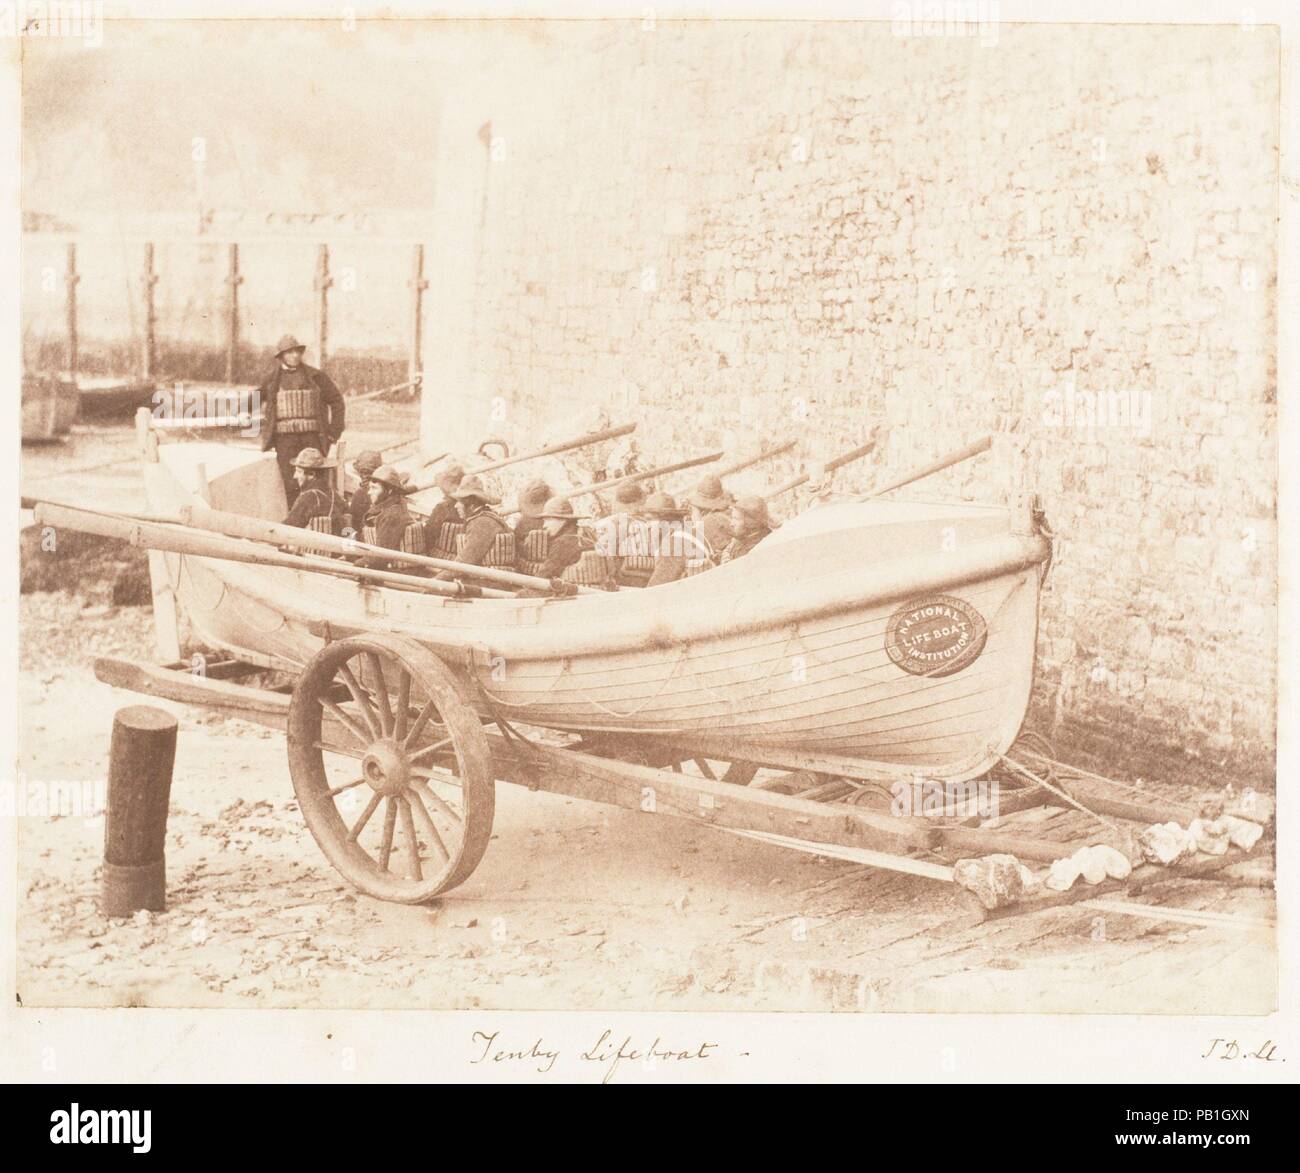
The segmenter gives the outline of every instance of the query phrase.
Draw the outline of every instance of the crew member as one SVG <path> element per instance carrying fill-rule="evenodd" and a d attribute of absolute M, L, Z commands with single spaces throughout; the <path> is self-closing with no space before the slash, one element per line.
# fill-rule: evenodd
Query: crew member
<path fill-rule="evenodd" d="M 292 460 L 300 452 L 310 447 L 326 453 L 344 431 L 345 406 L 343 397 L 334 383 L 321 371 L 301 362 L 305 346 L 290 334 L 279 339 L 275 364 L 254 394 L 262 409 L 261 438 L 263 451 L 275 448 L 288 503 L 292 504 L 297 488 L 293 478 Z"/>
<path fill-rule="evenodd" d="M 395 466 L 385 464 L 378 467 L 371 476 L 368 490 L 371 505 L 362 532 L 362 539 L 366 544 L 402 551 L 407 529 L 414 521 L 406 503 L 406 484 Z M 361 565 L 375 569 L 400 569 L 406 571 L 405 564 L 388 560 L 375 555 L 363 558 Z"/>
<path fill-rule="evenodd" d="M 733 536 L 727 511 L 735 499 L 725 490 L 717 476 L 710 475 L 702 478 L 688 498 L 692 519 L 692 528 L 698 545 L 697 556 L 709 559 L 716 564 L 722 552 Z"/>
<path fill-rule="evenodd" d="M 677 580 L 683 576 L 689 547 L 689 538 L 684 529 L 682 522 L 685 513 L 669 494 L 660 492 L 648 496 L 643 508 L 646 518 L 651 552 L 654 558 L 654 569 L 646 585 L 650 587 Z"/>
<path fill-rule="evenodd" d="M 539 577 L 551 579 L 562 578 L 566 570 L 578 563 L 584 551 L 594 549 L 594 540 L 591 535 L 580 531 L 577 516 L 571 501 L 556 497 L 548 501 L 539 515 L 548 538 L 547 556 L 538 572 Z"/>
<path fill-rule="evenodd" d="M 779 525 L 769 518 L 764 498 L 756 496 L 748 496 L 737 499 L 730 511 L 732 538 L 723 550 L 720 561 L 726 563 L 747 554 Z"/>
<path fill-rule="evenodd" d="M 456 560 L 466 564 L 512 570 L 517 566 L 514 535 L 509 526 L 490 506 L 500 503 L 500 498 L 491 493 L 476 473 L 465 476 L 451 494 L 458 504 L 460 515 L 466 526 L 463 545 L 456 555 Z M 456 577 L 451 571 L 443 571 L 437 578 L 450 580 Z"/>
<path fill-rule="evenodd" d="M 519 497 L 519 516 L 514 526 L 515 543 L 520 569 L 526 573 L 535 573 L 537 566 L 546 559 L 547 545 L 543 519 L 541 513 L 552 497 L 552 490 L 544 480 L 537 479 L 526 486 Z"/>
<path fill-rule="evenodd" d="M 362 534 L 371 505 L 369 488 L 373 474 L 384 463 L 380 452 L 369 450 L 361 453 L 353 463 L 353 470 L 359 481 L 359 485 L 350 498 L 348 509 L 348 524 L 356 536 Z"/>
<path fill-rule="evenodd" d="M 347 515 L 343 500 L 336 492 L 332 472 L 336 462 L 325 457 L 315 448 L 306 448 L 292 459 L 297 496 L 284 524 L 309 529 L 315 532 L 339 536 L 346 522 Z"/>
<path fill-rule="evenodd" d="M 438 557 L 451 558 L 455 556 L 454 534 L 460 530 L 463 523 L 455 500 L 452 494 L 464 478 L 465 471 L 462 465 L 453 461 L 436 476 L 434 482 L 442 494 L 440 501 L 435 505 L 425 525 L 425 547 Z"/>

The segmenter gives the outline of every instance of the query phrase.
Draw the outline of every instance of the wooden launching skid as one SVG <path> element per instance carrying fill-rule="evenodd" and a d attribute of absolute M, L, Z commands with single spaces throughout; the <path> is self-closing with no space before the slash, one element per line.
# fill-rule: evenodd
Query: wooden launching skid
<path fill-rule="evenodd" d="M 1070 856 L 1086 843 L 1105 841 L 1102 835 L 1064 841 L 979 826 L 979 816 L 943 821 L 923 816 L 905 817 L 840 800 L 860 788 L 851 777 L 879 778 L 878 767 L 839 758 L 747 747 L 743 754 L 674 745 L 659 738 L 589 737 L 564 745 L 547 744 L 522 734 L 508 723 L 476 717 L 490 753 L 490 778 L 530 788 L 653 814 L 683 818 L 783 846 L 950 883 L 955 881 L 950 861 L 999 853 L 1042 864 Z M 289 734 L 293 687 L 252 687 L 237 680 L 266 669 L 237 659 L 204 664 L 197 669 L 103 658 L 96 661 L 96 677 L 110 685 L 178 702 L 199 705 Z M 1139 866 L 1127 880 L 1088 885 L 1081 882 L 1067 892 L 1041 891 L 1010 907 L 989 911 L 960 887 L 962 902 L 976 921 L 1088 902 L 1178 877 L 1211 877 L 1251 857 L 1236 848 L 1221 856 L 1203 857 L 1175 867 Z M 1196 812 L 1168 804 L 1117 800 L 1087 777 L 1071 777 L 1068 794 L 1080 806 L 1143 826 L 1156 822 L 1190 823 Z M 1066 804 L 1049 789 L 1021 788 L 1000 795 L 998 818 L 1035 807 Z M 338 750 L 347 737 L 340 718 L 322 720 L 319 749 Z M 726 780 L 736 769 L 717 776 L 708 761 L 734 761 L 740 782 Z M 758 766 L 787 772 L 751 783 Z M 681 764 L 697 761 L 702 775 L 682 772 Z"/>

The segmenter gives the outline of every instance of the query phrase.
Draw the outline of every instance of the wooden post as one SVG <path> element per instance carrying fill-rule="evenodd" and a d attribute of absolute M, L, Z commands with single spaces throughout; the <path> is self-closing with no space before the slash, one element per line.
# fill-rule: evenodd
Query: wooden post
<path fill-rule="evenodd" d="M 327 361 L 328 345 L 328 292 L 333 283 L 330 275 L 329 260 L 329 246 L 321 243 L 318 247 L 318 258 L 314 287 L 317 293 L 317 365 L 323 368 Z"/>
<path fill-rule="evenodd" d="M 79 359 L 77 297 L 76 288 L 80 279 L 77 270 L 77 247 L 75 243 L 68 243 L 66 251 L 65 286 L 66 294 L 67 369 L 71 380 L 75 385 L 77 381 Z"/>
<path fill-rule="evenodd" d="M 151 381 L 154 376 L 155 348 L 156 344 L 156 313 L 155 290 L 158 280 L 154 265 L 154 243 L 146 243 L 144 247 L 144 260 L 142 276 L 142 287 L 144 307 L 144 327 L 141 358 L 141 379 L 146 382 Z"/>
<path fill-rule="evenodd" d="M 177 719 L 169 713 L 152 706 L 138 705 L 121 708 L 115 716 L 111 740 L 102 885 L 102 913 L 111 917 L 129 916 L 139 910 L 161 911 L 166 907 L 165 836 L 177 735 Z"/>
<path fill-rule="evenodd" d="M 429 284 L 423 277 L 424 257 L 424 244 L 416 244 L 413 250 L 412 277 L 408 283 L 412 291 L 408 369 L 408 379 L 419 388 L 422 378 L 422 341 L 423 295 Z"/>
<path fill-rule="evenodd" d="M 239 245 L 232 242 L 229 246 L 228 273 L 226 281 L 229 288 L 228 297 L 226 380 L 230 383 L 234 383 L 239 347 L 239 301 L 238 288 L 243 280 L 239 271 Z"/>

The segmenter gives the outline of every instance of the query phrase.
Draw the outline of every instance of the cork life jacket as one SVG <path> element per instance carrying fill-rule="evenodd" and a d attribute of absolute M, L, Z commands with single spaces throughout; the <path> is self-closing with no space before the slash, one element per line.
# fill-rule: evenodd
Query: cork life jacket
<path fill-rule="evenodd" d="M 524 537 L 520 553 L 519 568 L 523 574 L 538 575 L 546 562 L 550 546 L 550 536 L 542 526 L 528 531 Z"/>
<path fill-rule="evenodd" d="M 579 539 L 583 548 L 578 560 L 565 569 L 561 576 L 563 582 L 584 586 L 605 587 L 612 581 L 614 569 L 613 560 L 596 551 L 597 540 L 590 530 L 579 527 Z"/>
<path fill-rule="evenodd" d="M 430 553 L 437 557 L 448 559 L 455 559 L 459 547 L 458 542 L 463 545 L 463 537 L 465 533 L 465 523 L 461 521 L 444 521 L 437 526 L 437 533 L 433 535 L 433 547 Z"/>
<path fill-rule="evenodd" d="M 514 533 L 503 518 L 486 508 L 477 512 L 462 525 L 460 533 L 455 536 L 455 559 L 462 561 L 468 538 L 468 526 L 470 522 L 487 517 L 499 528 L 481 564 L 489 568 L 515 570 L 517 566 L 517 553 Z"/>
<path fill-rule="evenodd" d="M 317 533 L 335 536 L 341 535 L 348 517 L 345 505 L 331 489 L 323 489 L 315 485 L 308 485 L 303 488 L 295 505 L 312 510 L 304 523 L 304 528 Z"/>
<path fill-rule="evenodd" d="M 292 371 L 282 367 L 276 372 L 275 415 L 275 434 L 296 433 L 315 433 L 324 431 L 323 397 L 312 376 L 302 365 Z M 282 386 L 285 376 L 300 377 L 308 386 L 300 388 L 290 388 Z"/>

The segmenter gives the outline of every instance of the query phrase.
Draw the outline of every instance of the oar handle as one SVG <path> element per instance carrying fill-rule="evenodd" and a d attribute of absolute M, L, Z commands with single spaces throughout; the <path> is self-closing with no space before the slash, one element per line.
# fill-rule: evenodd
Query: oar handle
<path fill-rule="evenodd" d="M 938 459 L 911 471 L 883 486 L 874 488 L 857 499 L 866 500 L 883 494 L 977 456 L 988 450 L 992 446 L 993 438 L 991 434 L 986 434 L 975 441 Z"/>

